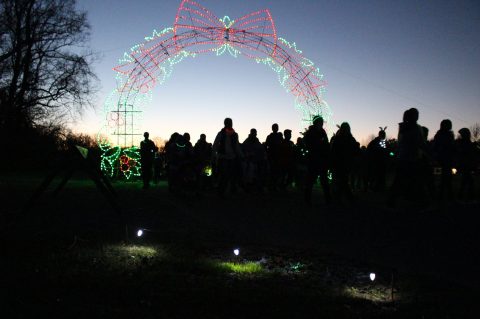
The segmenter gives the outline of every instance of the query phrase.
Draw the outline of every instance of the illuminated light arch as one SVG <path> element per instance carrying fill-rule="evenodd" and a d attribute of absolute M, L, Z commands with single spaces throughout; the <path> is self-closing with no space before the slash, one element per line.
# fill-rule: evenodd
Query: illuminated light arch
<path fill-rule="evenodd" d="M 325 86 L 323 76 L 311 60 L 304 57 L 296 45 L 278 36 L 274 21 L 268 9 L 256 11 L 234 20 L 227 16 L 220 19 L 204 7 L 191 0 L 183 0 L 178 9 L 174 25 L 159 32 L 154 30 L 151 36 L 147 36 L 143 43 L 133 46 L 119 61 L 119 65 L 115 67 L 117 86 L 106 100 L 104 109 L 105 113 L 105 124 L 99 134 L 98 142 L 103 152 L 102 159 L 102 170 L 112 176 L 117 166 L 128 179 L 133 175 L 140 175 L 139 153 L 135 143 L 139 141 L 142 110 L 151 99 L 152 89 L 157 85 L 163 84 L 171 75 L 175 64 L 203 53 L 214 53 L 218 56 L 227 53 L 234 57 L 242 55 L 268 67 L 277 73 L 280 84 L 295 97 L 295 108 L 301 112 L 303 127 L 309 125 L 313 116 L 320 115 L 329 123 L 331 115 L 328 105 L 322 98 Z"/>

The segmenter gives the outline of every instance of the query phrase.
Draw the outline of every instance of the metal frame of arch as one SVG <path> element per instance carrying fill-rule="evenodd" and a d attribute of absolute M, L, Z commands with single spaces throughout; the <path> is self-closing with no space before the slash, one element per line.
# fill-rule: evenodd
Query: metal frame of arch
<path fill-rule="evenodd" d="M 296 45 L 278 36 L 273 18 L 267 9 L 254 12 L 234 20 L 227 16 L 220 19 L 202 5 L 190 0 L 183 0 L 178 9 L 174 25 L 159 32 L 154 30 L 151 36 L 146 37 L 143 43 L 134 46 L 119 60 L 119 64 L 113 68 L 116 72 L 117 87 L 110 95 L 105 103 L 105 124 L 99 135 L 98 142 L 103 151 L 102 160 L 102 170 L 110 175 L 114 174 L 116 166 L 127 177 L 140 174 L 139 151 L 133 146 L 139 135 L 142 110 L 151 98 L 151 92 L 154 87 L 165 82 L 173 72 L 175 64 L 203 53 L 213 53 L 217 55 L 228 54 L 234 57 L 244 56 L 267 66 L 276 72 L 280 84 L 295 97 L 295 108 L 300 111 L 304 125 L 309 125 L 313 116 L 322 115 L 328 123 L 331 115 L 328 105 L 322 98 L 325 86 L 323 76 L 313 62 L 305 57 Z"/>

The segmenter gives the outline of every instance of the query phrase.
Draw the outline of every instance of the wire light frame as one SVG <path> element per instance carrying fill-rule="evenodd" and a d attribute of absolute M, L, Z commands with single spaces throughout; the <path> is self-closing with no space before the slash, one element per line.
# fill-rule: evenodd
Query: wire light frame
<path fill-rule="evenodd" d="M 218 56 L 229 53 L 232 57 L 244 56 L 268 67 L 277 74 L 278 80 L 285 90 L 294 96 L 294 106 L 301 114 L 301 127 L 310 125 L 314 116 L 322 116 L 330 124 L 331 112 L 329 107 L 322 97 L 326 84 L 320 71 L 311 60 L 304 57 L 296 45 L 278 36 L 274 21 L 268 9 L 256 11 L 234 20 L 227 16 L 220 19 L 207 9 L 192 0 L 183 0 L 178 8 L 174 25 L 159 32 L 154 30 L 151 36 L 147 36 L 142 43 L 134 46 L 119 59 L 119 64 L 115 67 L 117 86 L 106 100 L 104 108 L 104 125 L 98 136 L 98 142 L 103 152 L 101 164 L 103 171 L 111 176 L 120 172 L 127 178 L 140 175 L 139 151 L 136 146 L 141 138 L 142 111 L 151 100 L 153 88 L 164 83 L 171 75 L 176 64 L 204 53 L 212 53 Z"/>

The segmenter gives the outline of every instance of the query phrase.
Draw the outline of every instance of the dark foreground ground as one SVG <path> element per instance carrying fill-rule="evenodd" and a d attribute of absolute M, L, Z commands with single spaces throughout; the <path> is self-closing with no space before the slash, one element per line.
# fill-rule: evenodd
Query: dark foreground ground
<path fill-rule="evenodd" d="M 315 189 L 313 207 L 307 207 L 296 190 L 260 195 L 249 195 L 241 191 L 222 200 L 210 191 L 199 197 L 193 195 L 175 196 L 168 193 L 165 181 L 145 191 L 138 182 L 114 183 L 123 215 L 119 217 L 90 180 L 80 176 L 74 177 L 56 197 L 48 190 L 28 213 L 21 213 L 23 207 L 43 178 L 42 173 L 22 174 L 7 171 L 1 178 L 0 187 L 2 207 L 0 215 L 1 273 L 0 318 L 34 318 L 47 317 L 76 318 L 100 317 L 159 318 L 479 318 L 478 301 L 480 281 L 478 255 L 479 202 L 452 202 L 432 203 L 426 209 L 401 200 L 396 209 L 385 208 L 385 193 L 358 193 L 359 203 L 353 206 L 336 204 L 328 208 L 322 202 L 320 189 Z M 138 239 L 135 234 L 138 229 L 144 229 L 144 236 Z M 240 256 L 234 257 L 233 248 L 240 248 Z M 371 272 L 376 274 L 375 282 L 368 279 Z"/>

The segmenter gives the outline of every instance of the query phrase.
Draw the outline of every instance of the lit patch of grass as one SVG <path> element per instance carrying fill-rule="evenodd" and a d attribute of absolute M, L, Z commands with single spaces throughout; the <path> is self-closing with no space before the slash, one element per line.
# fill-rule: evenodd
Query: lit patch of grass
<path fill-rule="evenodd" d="M 157 256 L 159 251 L 155 248 L 150 246 L 142 246 L 130 245 L 128 246 L 122 246 L 118 248 L 119 250 L 131 255 L 141 258 L 143 257 L 147 257 L 152 258 Z"/>
<path fill-rule="evenodd" d="M 391 297 L 390 289 L 383 286 L 377 287 L 345 287 L 342 292 L 347 296 L 356 299 L 360 299 L 383 303 L 391 301 L 390 297 Z M 398 296 L 396 296 L 397 302 L 398 300 Z"/>
<path fill-rule="evenodd" d="M 141 245 L 112 245 L 104 247 L 104 253 L 105 257 L 116 258 L 156 258 L 163 257 L 166 255 L 165 251 L 161 248 L 157 246 Z"/>
<path fill-rule="evenodd" d="M 104 247 L 103 253 L 100 259 L 103 259 L 105 263 L 110 265 L 111 267 L 130 268 L 134 269 L 139 266 L 149 264 L 152 262 L 157 262 L 161 260 L 164 260 L 167 254 L 162 248 L 157 246 L 139 245 L 112 245 Z"/>
<path fill-rule="evenodd" d="M 232 272 L 236 274 L 256 274 L 263 273 L 264 271 L 261 265 L 257 263 L 253 262 L 236 263 L 230 262 L 220 262 L 218 265 L 219 268 L 225 271 Z"/>

